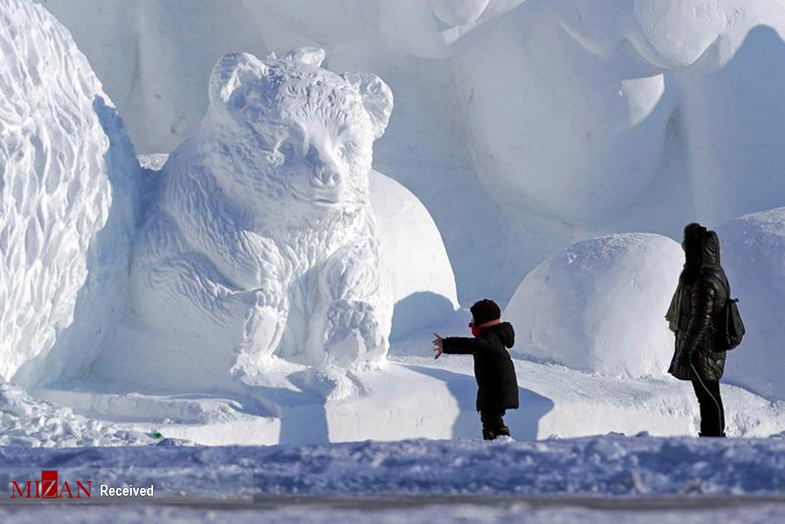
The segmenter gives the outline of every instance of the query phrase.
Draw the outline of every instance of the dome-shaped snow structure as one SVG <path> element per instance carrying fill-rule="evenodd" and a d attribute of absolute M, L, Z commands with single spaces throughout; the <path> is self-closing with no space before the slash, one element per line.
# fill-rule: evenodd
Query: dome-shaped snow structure
<path fill-rule="evenodd" d="M 415 195 L 398 182 L 373 170 L 370 174 L 370 200 L 376 219 L 382 244 L 383 263 L 390 277 L 395 301 L 391 337 L 401 336 L 416 329 L 426 327 L 442 320 L 455 311 L 458 305 L 455 277 L 439 231 L 428 211 Z"/>
<path fill-rule="evenodd" d="M 662 374 L 666 371 L 673 353 L 674 338 L 664 318 L 677 283 L 683 261 L 683 253 L 678 243 L 666 237 L 653 234 L 619 234 L 591 239 L 577 243 L 542 263 L 524 279 L 503 314 L 515 326 L 517 338 L 514 350 L 526 356 L 592 372 L 633 377 Z"/>

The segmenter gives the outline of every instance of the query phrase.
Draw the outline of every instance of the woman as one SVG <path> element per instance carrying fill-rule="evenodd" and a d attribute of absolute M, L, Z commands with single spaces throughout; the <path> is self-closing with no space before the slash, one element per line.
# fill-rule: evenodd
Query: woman
<path fill-rule="evenodd" d="M 696 223 L 691 223 L 685 227 L 682 246 L 685 252 L 685 264 L 675 293 L 666 317 L 676 336 L 675 354 L 668 371 L 676 378 L 692 382 L 699 404 L 701 417 L 700 436 L 725 437 L 725 423 L 719 383 L 724 371 L 726 353 L 714 337 L 713 318 L 722 311 L 728 298 L 729 288 L 726 275 L 720 264 L 720 246 L 717 234 Z"/>

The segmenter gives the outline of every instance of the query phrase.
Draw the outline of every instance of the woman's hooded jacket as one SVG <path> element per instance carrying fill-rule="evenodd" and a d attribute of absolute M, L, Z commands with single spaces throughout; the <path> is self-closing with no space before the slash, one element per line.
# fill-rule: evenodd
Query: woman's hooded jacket
<path fill-rule="evenodd" d="M 685 253 L 685 263 L 677 288 L 666 316 L 671 328 L 676 334 L 676 343 L 674 356 L 669 371 L 675 377 L 684 380 L 696 380 L 696 372 L 699 378 L 705 381 L 717 381 L 723 376 L 726 354 L 716 339 L 713 320 L 723 309 L 728 298 L 728 282 L 724 271 L 720 264 L 720 244 L 717 234 L 697 224 L 690 224 L 685 229 L 685 239 L 683 245 Z"/>

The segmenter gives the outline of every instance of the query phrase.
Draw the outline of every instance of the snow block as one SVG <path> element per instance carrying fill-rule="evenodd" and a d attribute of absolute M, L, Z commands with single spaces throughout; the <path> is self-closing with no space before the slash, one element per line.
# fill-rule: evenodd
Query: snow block
<path fill-rule="evenodd" d="M 557 363 L 576 369 L 612 375 L 634 377 L 665 374 L 673 354 L 674 338 L 664 318 L 677 284 L 684 256 L 678 243 L 661 235 L 636 233 L 605 236 L 576 243 L 541 264 L 524 279 L 503 314 L 516 327 L 517 339 L 513 351 L 534 359 Z"/>
<path fill-rule="evenodd" d="M 144 347 L 130 348 L 139 363 L 162 358 L 172 362 L 144 380 L 196 389 L 213 387 L 234 376 L 266 369 L 276 358 L 307 365 L 348 367 L 357 362 L 384 358 L 387 352 L 392 310 L 392 294 L 381 264 L 379 235 L 370 202 L 369 187 L 373 141 L 384 133 L 393 103 L 391 90 L 374 74 L 347 73 L 341 76 L 319 67 L 321 50 L 308 50 L 262 61 L 247 53 L 226 54 L 215 67 L 210 78 L 209 109 L 196 132 L 171 155 L 164 167 L 161 193 L 148 214 L 132 260 L 131 324 L 145 335 Z"/>
<path fill-rule="evenodd" d="M 0 47 L 3 57 L 0 71 L 0 257 L 0 378 L 28 384 L 47 382 L 75 374 L 89 364 L 123 312 L 128 280 L 128 263 L 134 228 L 134 207 L 139 166 L 123 124 L 83 55 L 77 48 L 68 31 L 43 8 L 25 0 L 0 0 Z"/>

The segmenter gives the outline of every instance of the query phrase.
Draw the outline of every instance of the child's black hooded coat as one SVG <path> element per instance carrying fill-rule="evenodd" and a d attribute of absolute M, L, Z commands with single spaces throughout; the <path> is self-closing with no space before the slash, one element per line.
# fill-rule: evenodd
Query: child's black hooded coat
<path fill-rule="evenodd" d="M 506 348 L 514 347 L 514 329 L 508 321 L 499 324 L 485 328 L 478 338 L 450 337 L 443 339 L 443 349 L 445 354 L 472 354 L 474 358 L 474 371 L 478 386 L 478 391 L 476 405 L 477 411 L 499 411 L 509 409 L 515 409 L 519 407 L 519 397 L 517 380 L 514 365 Z"/>

